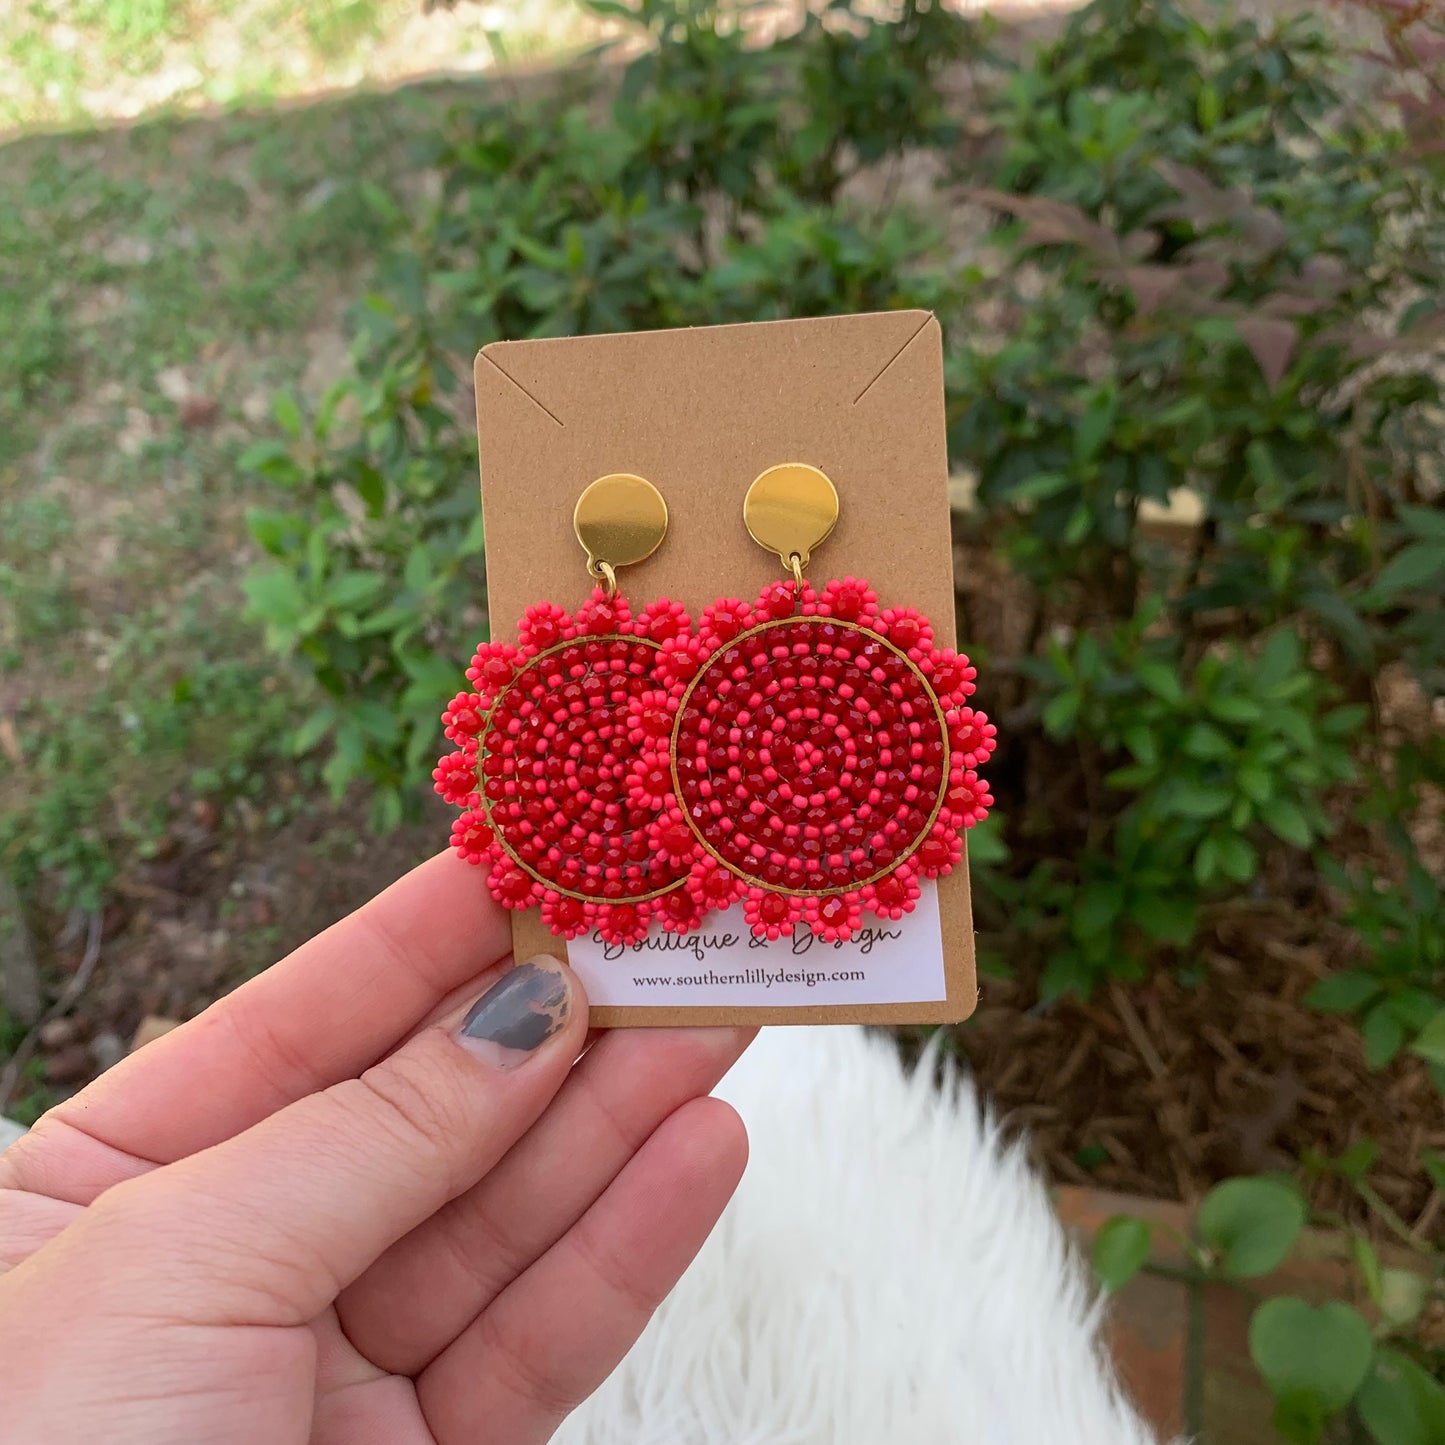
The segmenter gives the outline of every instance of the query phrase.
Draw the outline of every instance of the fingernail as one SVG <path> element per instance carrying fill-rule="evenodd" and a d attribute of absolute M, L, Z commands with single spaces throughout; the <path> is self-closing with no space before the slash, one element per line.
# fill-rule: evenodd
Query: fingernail
<path fill-rule="evenodd" d="M 571 1011 L 571 995 L 568 978 L 557 961 L 544 955 L 514 966 L 471 1007 L 457 1034 L 458 1043 L 491 1066 L 511 1070 L 526 1062 L 543 1043 L 563 1027 Z"/>

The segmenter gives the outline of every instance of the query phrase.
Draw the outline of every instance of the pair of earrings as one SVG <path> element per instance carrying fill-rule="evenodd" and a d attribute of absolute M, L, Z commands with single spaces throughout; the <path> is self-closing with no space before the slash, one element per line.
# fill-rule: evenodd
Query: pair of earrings
<path fill-rule="evenodd" d="M 575 507 L 574 527 L 597 585 L 575 614 L 547 601 L 527 607 L 515 643 L 483 643 L 466 672 L 469 683 L 442 714 L 445 735 L 455 746 L 433 772 L 436 792 L 462 812 L 452 831 L 452 845 L 467 862 L 489 865 L 488 886 L 506 908 L 537 908 L 553 933 L 568 938 L 594 930 L 609 944 L 637 943 L 654 923 L 673 933 L 692 933 L 709 914 L 739 904 L 754 935 L 773 940 L 804 924 L 825 941 L 846 939 L 862 927 L 864 913 L 895 920 L 914 909 L 923 880 L 947 874 L 962 855 L 961 833 L 982 819 L 993 800 L 977 770 L 993 751 L 995 726 L 968 705 L 976 674 L 966 656 L 936 646 L 928 619 L 912 607 L 884 607 L 866 582 L 848 575 L 816 591 L 803 576 L 811 554 L 838 520 L 838 492 L 821 470 L 788 463 L 765 471 L 750 487 L 742 510 L 747 531 L 787 569 L 754 602 L 722 598 L 704 608 L 695 626 L 682 605 L 662 598 L 634 613 L 618 589 L 616 571 L 650 557 L 665 537 L 668 508 L 653 484 L 625 473 L 603 477 L 586 488 Z"/>

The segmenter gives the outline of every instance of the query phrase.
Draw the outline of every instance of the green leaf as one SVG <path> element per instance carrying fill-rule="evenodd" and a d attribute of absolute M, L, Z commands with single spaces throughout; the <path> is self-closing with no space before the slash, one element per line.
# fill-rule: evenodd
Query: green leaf
<path fill-rule="evenodd" d="M 1314 984 L 1305 996 L 1306 1005 L 1322 1012 L 1345 1013 L 1356 1012 L 1377 997 L 1381 991 L 1381 983 L 1371 975 L 1349 971 L 1342 971 L 1330 975 Z"/>
<path fill-rule="evenodd" d="M 1290 708 L 1274 709 L 1269 719 L 1272 729 L 1299 750 L 1306 753 L 1314 749 L 1316 741 L 1308 718 L 1298 711 Z"/>
<path fill-rule="evenodd" d="M 1058 694 L 1042 710 L 1042 721 L 1046 732 L 1054 736 L 1068 736 L 1077 718 L 1081 702 L 1081 695 L 1076 689 Z"/>
<path fill-rule="evenodd" d="M 285 476 L 289 478 L 299 475 L 300 469 L 293 458 L 288 444 L 273 438 L 253 442 L 240 453 L 236 464 L 239 471 L 258 473 L 276 479 Z"/>
<path fill-rule="evenodd" d="M 1217 840 L 1219 866 L 1228 878 L 1237 883 L 1248 883 L 1254 878 L 1258 865 L 1258 855 L 1252 844 L 1246 839 L 1234 833 L 1225 832 L 1218 835 Z"/>
<path fill-rule="evenodd" d="M 1210 699 L 1205 705 L 1210 714 L 1222 722 L 1245 726 L 1260 721 L 1264 715 L 1262 707 L 1257 703 L 1247 698 L 1235 696 L 1223 696 Z"/>
<path fill-rule="evenodd" d="M 1088 998 L 1095 980 L 1083 958 L 1076 950 L 1070 949 L 1052 954 L 1041 975 L 1039 986 L 1041 998 L 1047 1000 L 1071 994 L 1082 999 Z"/>
<path fill-rule="evenodd" d="M 1307 1391 L 1291 1390 L 1278 1397 L 1270 1419 L 1278 1436 L 1289 1445 L 1316 1445 L 1322 1438 L 1326 1420 L 1324 1407 L 1316 1396 Z"/>
<path fill-rule="evenodd" d="M 1056 495 L 1073 485 L 1072 479 L 1065 473 L 1050 472 L 1037 474 L 1024 479 L 1006 489 L 1006 499 L 1011 502 L 1036 502 Z"/>
<path fill-rule="evenodd" d="M 1130 915 L 1139 927 L 1152 939 L 1179 947 L 1185 946 L 1193 939 L 1197 924 L 1197 905 L 1192 898 L 1175 894 L 1152 893 L 1133 899 L 1130 908 Z"/>
<path fill-rule="evenodd" d="M 1284 841 L 1298 848 L 1308 848 L 1312 839 L 1311 827 L 1297 804 L 1287 798 L 1276 798 L 1263 813 L 1263 819 L 1269 828 Z"/>
<path fill-rule="evenodd" d="M 1125 730 L 1123 737 L 1125 744 L 1140 764 L 1151 768 L 1158 762 L 1159 754 L 1156 733 L 1145 725 L 1135 725 Z"/>
<path fill-rule="evenodd" d="M 245 513 L 246 525 L 253 539 L 267 552 L 275 557 L 284 553 L 286 541 L 296 524 L 295 519 L 287 513 L 250 506 Z"/>
<path fill-rule="evenodd" d="M 1209 786 L 1180 779 L 1165 792 L 1161 788 L 1161 802 L 1169 814 L 1185 818 L 1205 820 L 1220 816 L 1230 808 L 1231 800 L 1229 792 L 1222 786 Z"/>
<path fill-rule="evenodd" d="M 291 747 L 294 755 L 299 756 L 316 746 L 334 724 L 336 716 L 335 708 L 328 704 L 317 707 L 294 731 L 291 738 Z"/>
<path fill-rule="evenodd" d="M 374 793 L 369 810 L 369 825 L 372 832 L 384 835 L 394 830 L 402 822 L 404 810 L 402 797 L 396 788 L 392 787 L 380 788 Z"/>
<path fill-rule="evenodd" d="M 298 438 L 302 435 L 303 420 L 299 405 L 295 397 L 287 392 L 281 392 L 274 398 L 273 411 L 276 420 L 281 429 L 293 438 Z"/>
<path fill-rule="evenodd" d="M 1280 628 L 1271 634 L 1256 662 L 1255 675 L 1258 684 L 1266 688 L 1271 688 L 1283 682 L 1295 672 L 1300 663 L 1300 653 L 1298 639 L 1293 633 Z"/>
<path fill-rule="evenodd" d="M 1430 1026 L 1442 1006 L 1436 996 L 1421 989 L 1408 987 L 1392 993 L 1390 1000 L 1391 1010 L 1405 1027 L 1408 1033 L 1417 1034 Z"/>
<path fill-rule="evenodd" d="M 411 591 L 420 592 L 425 591 L 432 579 L 433 573 L 431 556 L 426 546 L 420 543 L 413 547 L 407 558 L 403 574 L 404 585 Z"/>
<path fill-rule="evenodd" d="M 1235 1278 L 1247 1278 L 1269 1273 L 1285 1260 L 1304 1226 L 1306 1217 L 1305 1204 L 1293 1187 L 1269 1178 L 1238 1178 L 1224 1181 L 1209 1191 L 1199 1208 L 1198 1225 L 1202 1238 L 1219 1256 L 1224 1273 Z"/>
<path fill-rule="evenodd" d="M 253 572 L 243 580 L 243 589 L 255 616 L 279 629 L 295 628 L 307 605 L 307 599 L 299 582 L 293 574 L 278 567 L 269 570 Z"/>
<path fill-rule="evenodd" d="M 1367 1321 L 1349 1305 L 1334 1301 L 1315 1307 L 1296 1297 L 1283 1296 L 1270 1299 L 1256 1309 L 1249 1324 L 1249 1350 L 1257 1367 L 1276 1397 L 1309 1396 L 1318 1402 L 1326 1414 L 1336 1413 L 1349 1404 L 1369 1372 L 1375 1348 Z"/>
<path fill-rule="evenodd" d="M 1382 1348 L 1377 1351 L 1370 1374 L 1359 1390 L 1356 1407 L 1361 1421 L 1377 1445 L 1438 1445 L 1445 1440 L 1445 1389 L 1412 1360 L 1396 1351 Z"/>
<path fill-rule="evenodd" d="M 1379 1146 L 1377 1140 L 1367 1137 L 1357 1141 L 1340 1154 L 1334 1161 L 1334 1167 L 1349 1180 L 1358 1180 L 1366 1175 L 1373 1164 L 1378 1154 Z"/>
<path fill-rule="evenodd" d="M 1445 579 L 1445 545 L 1434 542 L 1420 542 L 1407 545 L 1392 557 L 1375 580 L 1370 590 L 1373 595 L 1389 600 L 1400 593 L 1424 587 Z"/>
<path fill-rule="evenodd" d="M 1411 1051 L 1431 1064 L 1445 1066 L 1445 1009 L 1442 1009 L 1423 1029 L 1410 1047 Z"/>
<path fill-rule="evenodd" d="M 1267 769 L 1251 764 L 1240 766 L 1236 774 L 1236 780 L 1242 793 L 1252 802 L 1258 805 L 1265 805 L 1273 795 L 1273 780 Z"/>
<path fill-rule="evenodd" d="M 1110 1291 L 1117 1291 L 1136 1275 L 1149 1258 L 1151 1243 L 1150 1227 L 1143 1220 L 1126 1216 L 1115 1216 L 1105 1222 L 1096 1235 L 1092 1251 L 1094 1269 L 1102 1285 Z"/>
<path fill-rule="evenodd" d="M 1080 938 L 1094 937 L 1106 933 L 1123 908 L 1123 893 L 1121 885 L 1115 881 L 1096 881 L 1088 884 L 1082 889 L 1074 910 L 1074 929 Z"/>
<path fill-rule="evenodd" d="M 1080 419 L 1074 435 L 1074 452 L 1076 461 L 1085 464 L 1095 460 L 1114 426 L 1118 403 L 1117 395 L 1111 390 L 1096 395 Z"/>
<path fill-rule="evenodd" d="M 1421 539 L 1445 543 L 1445 509 L 1433 509 L 1401 505 L 1398 509 L 1398 516 L 1408 532 Z"/>
<path fill-rule="evenodd" d="M 1190 756 L 1203 761 L 1220 761 L 1234 757 L 1235 747 L 1220 730 L 1205 722 L 1196 722 L 1188 729 L 1183 742 L 1184 751 Z"/>
<path fill-rule="evenodd" d="M 379 574 L 352 570 L 341 573 L 329 580 L 325 589 L 325 599 L 331 607 L 339 609 L 354 608 L 376 597 L 386 586 L 386 579 Z"/>
<path fill-rule="evenodd" d="M 1203 886 L 1208 886 L 1218 873 L 1220 866 L 1220 843 L 1214 834 L 1209 834 L 1202 840 L 1194 856 L 1193 869 L 1196 882 Z"/>
<path fill-rule="evenodd" d="M 1176 705 L 1184 703 L 1184 693 L 1176 669 L 1168 663 L 1152 658 L 1141 658 L 1135 665 L 1134 672 L 1139 682 L 1150 692 L 1164 701 Z"/>
<path fill-rule="evenodd" d="M 1075 508 L 1066 524 L 1063 536 L 1064 542 L 1070 546 L 1078 546 L 1088 535 L 1093 525 L 1093 516 L 1088 506 L 1082 502 Z"/>
<path fill-rule="evenodd" d="M 1361 1035 L 1367 1064 L 1372 1069 L 1378 1070 L 1388 1065 L 1395 1057 L 1404 1042 L 1406 1031 L 1386 999 L 1372 1007 L 1361 1022 Z"/>
<path fill-rule="evenodd" d="M 983 821 L 968 831 L 966 837 L 970 866 L 983 866 L 1005 863 L 1012 853 L 1004 839 L 1000 812 L 995 808 Z"/>
<path fill-rule="evenodd" d="M 386 495 L 386 484 L 382 475 L 376 468 L 369 465 L 363 465 L 354 480 L 355 490 L 365 506 L 369 517 L 378 518 L 385 509 Z"/>

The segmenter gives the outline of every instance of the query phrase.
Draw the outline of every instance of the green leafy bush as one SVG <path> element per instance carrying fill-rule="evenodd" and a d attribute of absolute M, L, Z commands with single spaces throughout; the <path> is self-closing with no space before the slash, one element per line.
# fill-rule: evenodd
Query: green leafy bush
<path fill-rule="evenodd" d="M 1445 210 L 1421 179 L 1429 158 L 1404 132 L 1349 106 L 1331 49 L 1299 20 L 1263 34 L 1247 21 L 1198 22 L 1166 4 L 1100 0 L 1004 87 L 993 111 L 999 134 L 994 184 L 965 192 L 1001 218 L 993 264 L 975 275 L 976 313 L 993 319 L 993 344 L 959 347 L 952 356 L 953 452 L 978 475 L 977 535 L 990 539 L 1022 583 L 1031 639 L 1019 666 L 1033 688 L 1019 722 L 1035 718 L 1053 768 L 1066 759 L 1075 776 L 1032 794 L 1053 821 L 1046 831 L 999 790 L 1019 840 L 1038 834 L 1048 855 L 1005 884 L 1007 905 L 1042 952 L 1045 990 L 1082 992 L 1111 972 L 1137 978 L 1158 944 L 1189 945 L 1198 904 L 1253 885 L 1271 846 L 1315 853 L 1341 822 L 1342 791 L 1381 725 L 1371 683 L 1381 667 L 1404 665 L 1430 694 L 1441 690 L 1444 636 L 1423 596 L 1441 580 L 1439 481 L 1429 470 L 1445 441 L 1435 349 L 1445 325 L 1430 278 L 1445 274 Z M 1429 948 L 1417 948 L 1407 982 L 1441 1003 L 1445 980 Z M 1161 541 L 1156 509 L 1192 498 L 1199 524 Z M 1075 837 L 1060 834 L 1059 791 L 1082 801 Z M 1398 828 L 1395 880 L 1421 875 Z M 1439 752 L 1417 759 L 1416 782 L 1441 778 Z M 1340 880 L 1322 861 L 1321 886 Z"/>

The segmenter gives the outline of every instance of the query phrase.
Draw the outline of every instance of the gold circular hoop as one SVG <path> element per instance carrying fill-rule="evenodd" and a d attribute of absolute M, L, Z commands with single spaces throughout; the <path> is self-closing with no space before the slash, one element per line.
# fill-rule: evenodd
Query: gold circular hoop
<path fill-rule="evenodd" d="M 817 615 L 774 619 L 750 628 L 719 648 L 688 685 L 679 704 L 671 738 L 669 759 L 674 795 L 687 826 L 704 850 L 722 867 L 751 886 L 782 895 L 807 898 L 835 896 L 853 892 L 892 874 L 918 850 L 931 832 L 944 806 L 951 760 L 951 748 L 946 717 L 941 702 L 923 672 L 902 650 L 876 631 L 860 624 Z M 755 877 L 724 858 L 708 843 L 682 803 L 682 791 L 677 766 L 679 742 L 683 718 L 694 692 L 722 652 L 774 628 L 800 624 L 833 626 L 863 634 L 883 645 L 900 658 L 917 679 L 933 707 L 943 743 L 943 781 L 924 827 L 906 850 L 887 867 L 870 876 L 842 886 L 816 890 L 783 888 Z"/>
<path fill-rule="evenodd" d="M 563 888 L 541 874 L 521 858 L 493 820 L 490 801 L 486 797 L 484 785 L 478 789 L 481 810 L 494 837 L 512 862 L 531 878 L 550 891 L 579 902 L 601 905 L 630 905 L 653 900 L 670 893 L 685 885 L 686 877 L 664 887 L 644 894 L 612 898 L 602 898 Z M 529 658 L 514 678 L 498 691 L 488 711 L 488 720 L 478 737 L 478 761 L 490 755 L 482 743 L 491 727 L 491 716 L 503 697 L 519 683 L 523 674 L 534 664 L 578 645 L 576 638 L 540 651 Z M 619 639 L 661 651 L 661 645 L 648 639 L 618 634 Z M 479 772 L 479 781 L 484 782 Z"/>

